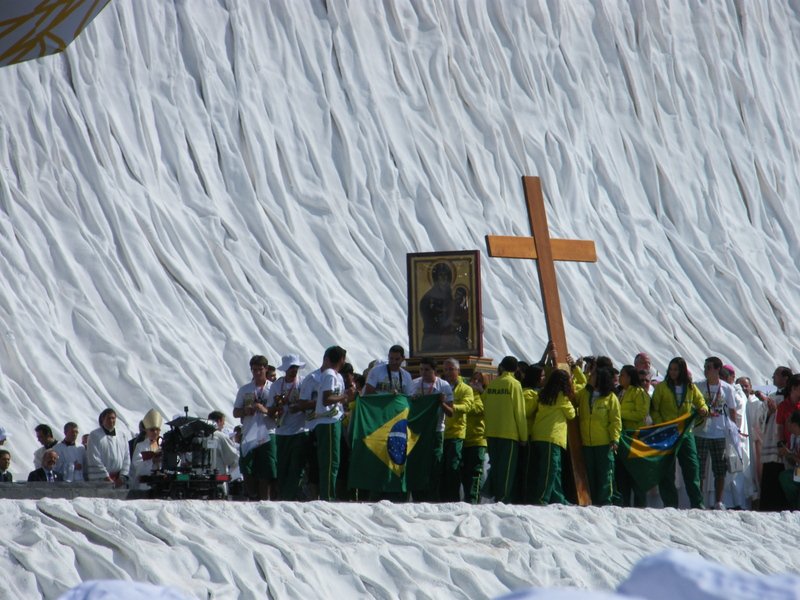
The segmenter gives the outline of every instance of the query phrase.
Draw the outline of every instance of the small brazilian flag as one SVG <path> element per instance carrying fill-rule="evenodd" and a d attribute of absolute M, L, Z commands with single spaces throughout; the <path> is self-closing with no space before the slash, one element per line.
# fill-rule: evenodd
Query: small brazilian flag
<path fill-rule="evenodd" d="M 358 398 L 351 422 L 352 442 L 348 480 L 348 487 L 379 492 L 406 492 L 406 467 L 408 454 L 413 448 L 418 438 L 409 428 L 409 401 L 405 395 L 396 394 L 375 394 Z"/>
<path fill-rule="evenodd" d="M 673 456 L 677 452 L 686 436 L 692 431 L 696 412 L 692 411 L 674 420 L 634 430 L 623 430 L 620 439 L 618 455 L 636 483 L 637 487 L 645 491 L 658 484 L 661 476 L 665 464 L 673 465 L 673 461 L 667 459 Z"/>

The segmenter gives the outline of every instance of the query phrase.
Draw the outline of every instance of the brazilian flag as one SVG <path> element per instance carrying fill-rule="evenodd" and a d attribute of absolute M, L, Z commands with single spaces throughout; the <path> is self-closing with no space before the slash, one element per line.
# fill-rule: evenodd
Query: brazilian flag
<path fill-rule="evenodd" d="M 409 430 L 409 400 L 405 395 L 385 394 L 377 394 L 359 397 L 351 420 L 352 442 L 348 480 L 348 487 L 379 492 L 406 492 L 406 466 L 409 449 L 413 447 L 416 438 Z"/>
<path fill-rule="evenodd" d="M 623 430 L 621 434 L 618 453 L 618 457 L 641 490 L 647 490 L 658 484 L 665 464 L 673 464 L 668 458 L 674 455 L 680 447 L 687 435 L 692 431 L 695 417 L 695 410 L 674 420 L 634 430 Z"/>
<path fill-rule="evenodd" d="M 433 487 L 434 467 L 436 460 L 437 440 L 436 429 L 439 418 L 440 400 L 439 394 L 410 397 L 408 401 L 410 406 L 408 419 L 409 439 L 406 480 L 408 489 L 412 491 L 419 490 L 429 490 Z"/>

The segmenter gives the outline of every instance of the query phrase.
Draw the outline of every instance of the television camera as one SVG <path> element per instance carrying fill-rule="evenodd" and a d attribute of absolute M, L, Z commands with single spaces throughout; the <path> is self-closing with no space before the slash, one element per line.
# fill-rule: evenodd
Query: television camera
<path fill-rule="evenodd" d="M 215 423 L 188 415 L 188 407 L 184 407 L 184 415 L 167 422 L 171 429 L 162 436 L 162 459 L 160 469 L 153 471 L 150 475 L 141 477 L 142 482 L 150 484 L 149 498 L 189 499 L 220 499 L 227 496 L 226 484 L 230 478 L 228 474 L 218 472 L 216 468 L 216 454 L 220 443 L 213 435 L 216 430 Z"/>

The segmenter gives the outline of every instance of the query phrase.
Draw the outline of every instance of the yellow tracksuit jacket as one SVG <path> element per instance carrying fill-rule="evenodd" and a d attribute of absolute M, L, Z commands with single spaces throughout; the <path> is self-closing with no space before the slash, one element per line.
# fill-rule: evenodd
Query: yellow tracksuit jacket
<path fill-rule="evenodd" d="M 500 438 L 523 442 L 527 442 L 528 436 L 524 400 L 521 386 L 512 373 L 503 373 L 489 383 L 482 395 L 484 408 L 485 434 L 487 438 Z"/>
<path fill-rule="evenodd" d="M 561 392 L 553 405 L 541 404 L 538 400 L 538 393 L 533 405 L 534 421 L 531 431 L 531 439 L 535 442 L 547 442 L 556 444 L 563 448 L 567 447 L 567 421 L 574 419 L 576 415 L 575 409 L 570 400 Z"/>
<path fill-rule="evenodd" d="M 467 426 L 467 415 L 471 409 L 474 401 L 472 388 L 467 384 L 459 380 L 458 384 L 453 389 L 453 415 L 445 419 L 445 426 L 444 439 L 465 439 Z"/>
<path fill-rule="evenodd" d="M 575 395 L 578 405 L 578 413 L 582 442 L 584 446 L 601 446 L 618 442 L 622 428 L 619 399 L 613 392 L 605 396 L 601 396 L 591 403 L 592 390 L 591 386 L 586 386 Z"/>
<path fill-rule="evenodd" d="M 620 407 L 623 429 L 636 429 L 645 426 L 645 419 L 650 410 L 650 398 L 646 391 L 640 387 L 629 386 L 622 394 L 620 398 Z"/>
<path fill-rule="evenodd" d="M 697 410 L 707 409 L 707 405 L 703 396 L 699 389 L 693 384 L 684 387 L 684 396 L 682 404 L 678 407 L 676 393 L 669 385 L 666 380 L 656 385 L 651 403 L 650 413 L 654 424 L 657 424 L 673 420 L 690 412 L 693 405 Z"/>

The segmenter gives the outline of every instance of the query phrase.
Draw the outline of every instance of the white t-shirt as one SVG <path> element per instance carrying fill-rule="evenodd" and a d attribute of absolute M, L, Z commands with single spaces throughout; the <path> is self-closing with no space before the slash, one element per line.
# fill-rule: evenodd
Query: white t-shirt
<path fill-rule="evenodd" d="M 724 419 L 729 419 L 731 410 L 736 411 L 737 406 L 733 386 L 724 381 L 720 381 L 717 385 L 711 385 L 706 381 L 701 381 L 696 384 L 705 399 L 709 413 L 703 425 L 694 429 L 696 437 L 711 439 L 722 439 L 726 437 L 727 425 Z"/>
<path fill-rule="evenodd" d="M 390 393 L 394 391 L 401 394 L 409 394 L 412 384 L 412 378 L 410 373 L 401 367 L 398 372 L 390 372 L 387 362 L 375 366 L 371 369 L 367 377 L 366 384 L 375 388 L 376 393 Z"/>
<path fill-rule="evenodd" d="M 330 367 L 321 373 L 320 380 L 317 390 L 315 412 L 312 421 L 308 426 L 312 428 L 322 424 L 330 424 L 335 423 L 343 419 L 344 415 L 344 407 L 339 403 L 326 406 L 322 403 L 325 392 L 331 392 L 331 395 L 338 396 L 344 393 L 344 379 L 338 372 Z"/>
<path fill-rule="evenodd" d="M 86 468 L 86 449 L 82 444 L 78 443 L 68 446 L 62 441 L 55 445 L 53 448 L 57 453 L 59 457 L 54 470 L 61 475 L 64 481 L 69 481 L 69 466 L 78 463 L 82 466 L 73 470 L 71 481 L 84 481 L 84 475 Z"/>
<path fill-rule="evenodd" d="M 275 406 L 275 397 L 279 395 L 285 395 L 284 408 L 284 413 L 275 432 L 278 435 L 293 435 L 307 431 L 305 413 L 301 411 L 293 413 L 289 410 L 292 404 L 296 404 L 300 397 L 300 392 L 304 378 L 298 374 L 293 382 L 287 382 L 284 377 L 277 379 L 272 385 L 269 392 L 268 403 L 269 408 Z"/>
<path fill-rule="evenodd" d="M 441 393 L 445 394 L 445 402 L 452 405 L 454 401 L 452 388 L 449 383 L 437 376 L 434 382 L 430 384 L 423 382 L 421 377 L 417 378 L 412 381 L 411 387 L 410 396 L 438 394 Z M 439 419 L 436 432 L 445 432 L 445 422 L 446 416 L 443 410 L 439 407 Z"/>
<path fill-rule="evenodd" d="M 257 411 L 255 414 L 242 417 L 242 433 L 241 453 L 244 457 L 255 448 L 270 441 L 269 421 L 263 413 Z M 256 386 L 254 382 L 250 381 L 238 390 L 233 409 L 248 407 L 255 403 L 260 403 L 266 405 L 271 381 L 267 381 L 263 387 Z"/>

